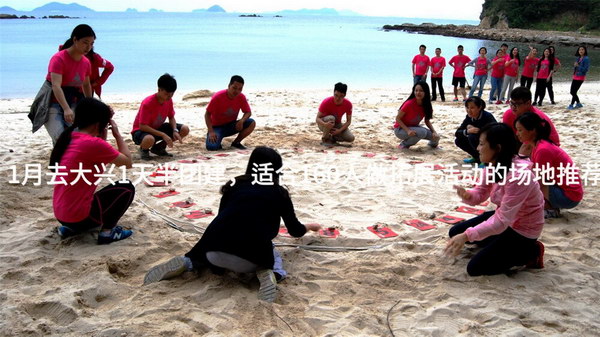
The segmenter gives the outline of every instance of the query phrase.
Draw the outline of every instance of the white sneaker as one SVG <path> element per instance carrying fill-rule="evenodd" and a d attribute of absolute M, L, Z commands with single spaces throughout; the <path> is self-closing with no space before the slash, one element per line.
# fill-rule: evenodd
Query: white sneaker
<path fill-rule="evenodd" d="M 276 279 L 274 274 L 271 269 L 264 269 L 256 272 L 257 277 L 260 283 L 260 287 L 258 291 L 258 299 L 268 302 L 272 302 L 276 299 L 277 293 Z"/>
<path fill-rule="evenodd" d="M 187 270 L 184 256 L 176 256 L 168 261 L 153 267 L 148 271 L 144 279 L 144 285 L 175 277 L 180 275 Z"/>

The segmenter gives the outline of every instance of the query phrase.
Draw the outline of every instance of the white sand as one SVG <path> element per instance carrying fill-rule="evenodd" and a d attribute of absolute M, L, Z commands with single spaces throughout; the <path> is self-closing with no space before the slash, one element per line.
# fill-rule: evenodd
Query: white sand
<path fill-rule="evenodd" d="M 143 276 L 150 267 L 177 254 L 185 254 L 200 237 L 195 228 L 205 227 L 213 217 L 189 221 L 181 215 L 185 210 L 169 207 L 170 203 L 191 197 L 198 206 L 189 209 L 218 208 L 220 184 L 244 171 L 249 155 L 227 150 L 229 157 L 217 157 L 203 149 L 206 130 L 203 120 L 205 98 L 182 102 L 183 92 L 175 96 L 178 121 L 190 125 L 192 135 L 174 149 L 173 163 L 205 154 L 213 159 L 179 166 L 210 168 L 214 183 L 187 185 L 175 180 L 180 195 L 161 199 L 150 196 L 167 188 L 137 185 L 136 200 L 120 224 L 135 231 L 131 239 L 105 246 L 96 246 L 95 233 L 61 241 L 53 229 L 57 224 L 52 211 L 52 188 L 43 177 L 41 186 L 9 184 L 14 164 L 21 182 L 26 164 L 46 164 L 51 150 L 51 141 L 43 128 L 32 136 L 26 113 L 31 100 L 2 100 L 5 138 L 0 145 L 2 172 L 0 207 L 0 336 L 66 335 L 71 336 L 389 336 L 387 320 L 396 336 L 469 336 L 600 335 L 600 270 L 599 187 L 587 185 L 584 200 L 576 209 L 564 211 L 561 219 L 548 220 L 541 238 L 546 247 L 545 270 L 523 270 L 515 274 L 473 278 L 466 275 L 466 264 L 474 252 L 466 248 L 455 262 L 440 257 L 447 238 L 448 225 L 429 219 L 443 214 L 470 217 L 452 210 L 460 204 L 449 183 L 414 186 L 388 183 L 393 174 L 414 169 L 408 162 L 414 160 L 447 166 L 460 163 L 466 155 L 454 146 L 454 130 L 466 115 L 461 103 L 434 103 L 434 125 L 442 136 L 441 150 L 430 150 L 423 141 L 409 151 L 400 152 L 390 126 L 401 101 L 407 97 L 409 88 L 389 88 L 347 93 L 355 107 L 352 127 L 357 140 L 352 148 L 336 147 L 323 153 L 314 119 L 320 101 L 331 93 L 330 89 L 306 91 L 247 92 L 258 129 L 244 143 L 249 146 L 267 145 L 279 149 L 294 181 L 288 180 L 298 217 L 304 223 L 316 222 L 340 230 L 338 239 L 324 239 L 313 233 L 299 239 L 277 237 L 276 242 L 343 247 L 372 247 L 364 251 L 321 252 L 287 247 L 280 248 L 290 277 L 280 285 L 279 297 L 274 304 L 261 303 L 256 299 L 257 279 L 234 275 L 218 276 L 206 271 L 142 287 Z M 599 83 L 586 82 L 579 93 L 586 107 L 572 112 L 565 109 L 570 99 L 568 83 L 555 84 L 558 105 L 542 107 L 557 125 L 563 147 L 578 165 L 599 162 Z M 132 152 L 138 151 L 128 133 L 143 96 L 124 95 L 103 98 L 117 110 L 116 118 Z M 399 235 L 395 238 L 379 239 L 365 228 L 383 222 Z M 182 233 L 170 227 L 162 219 L 150 213 L 139 201 L 143 201 L 158 211 L 181 221 Z M 438 228 L 421 232 L 402 223 L 409 219 L 422 219 Z M 347 183 L 336 181 L 336 171 L 346 178 L 353 172 L 359 177 Z M 489 107 L 499 121 L 506 105 Z M 365 152 L 376 153 L 376 157 L 362 157 Z M 373 172 L 369 180 L 364 175 L 368 168 Z M 399 160 L 388 160 L 385 156 L 397 156 Z"/>

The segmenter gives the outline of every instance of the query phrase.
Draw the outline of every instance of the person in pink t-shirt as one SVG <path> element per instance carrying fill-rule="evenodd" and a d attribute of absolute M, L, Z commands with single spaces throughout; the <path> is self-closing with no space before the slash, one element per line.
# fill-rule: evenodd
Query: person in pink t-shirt
<path fill-rule="evenodd" d="M 429 87 L 425 81 L 421 81 L 416 83 L 413 87 L 411 94 L 408 98 L 401 106 L 398 111 L 393 128 L 396 136 L 403 141 L 399 145 L 399 149 L 407 149 L 411 146 L 416 144 L 419 140 L 424 139 L 430 140 L 428 144 L 431 148 L 437 148 L 440 138 L 434 129 L 431 122 L 433 111 L 431 103 Z M 421 126 L 420 123 L 424 118 L 427 128 Z"/>
<path fill-rule="evenodd" d="M 57 175 L 53 195 L 53 208 L 56 219 L 62 224 L 57 230 L 62 239 L 100 227 L 97 244 L 108 244 L 132 236 L 132 231 L 116 225 L 132 203 L 135 192 L 134 185 L 128 181 L 120 181 L 114 182 L 96 192 L 97 185 L 101 179 L 98 175 L 113 169 L 109 167 L 118 166 L 132 167 L 132 156 L 112 117 L 113 112 L 105 103 L 93 98 L 85 98 L 80 101 L 75 109 L 75 122 L 62 133 L 52 151 L 49 166 Z M 117 145 L 117 149 L 113 148 L 106 140 L 109 127 Z"/>
<path fill-rule="evenodd" d="M 537 74 L 535 95 L 533 103 L 534 106 L 537 105 L 541 106 L 545 95 L 548 79 L 552 77 L 553 72 L 554 68 L 554 58 L 551 54 L 549 48 L 546 48 L 543 53 L 542 57 L 539 59 L 537 67 Z"/>
<path fill-rule="evenodd" d="M 519 51 L 517 47 L 513 47 L 511 50 L 507 60 L 505 63 L 505 74 L 499 100 L 501 104 L 504 100 L 508 88 L 508 94 L 512 91 L 517 80 L 519 69 L 520 64 L 520 60 Z M 506 104 L 509 104 L 509 100 L 506 100 Z"/>
<path fill-rule="evenodd" d="M 555 49 L 554 46 L 549 46 L 548 48 L 550 52 L 550 56 L 553 60 L 554 65 L 552 74 L 553 74 L 557 73 L 560 69 L 561 68 L 561 64 L 560 60 L 556 57 L 555 53 Z M 551 104 L 556 104 L 554 99 L 553 82 L 553 77 L 554 76 L 550 75 L 547 80 L 546 83 L 546 89 L 547 89 Z"/>
<path fill-rule="evenodd" d="M 347 91 L 347 85 L 339 82 L 334 85 L 333 96 L 324 99 L 320 105 L 316 120 L 317 125 L 322 134 L 322 144 L 326 146 L 331 146 L 335 145 L 337 141 L 349 142 L 353 142 L 355 138 L 348 128 L 352 120 L 352 103 L 345 98 Z M 342 124 L 342 117 L 346 114 L 346 121 Z"/>
<path fill-rule="evenodd" d="M 479 91 L 477 96 L 481 98 L 483 93 L 484 86 L 487 79 L 489 69 L 491 68 L 491 62 L 486 58 L 487 50 L 484 46 L 479 49 L 479 56 L 468 63 L 467 66 L 474 66 L 475 68 L 472 87 L 469 93 L 469 97 L 473 97 L 474 93 L 479 85 Z"/>
<path fill-rule="evenodd" d="M 571 104 L 567 108 L 570 110 L 583 107 L 578 97 L 577 93 L 586 78 L 586 75 L 589 69 L 590 63 L 589 57 L 587 55 L 587 48 L 584 46 L 579 46 L 575 54 L 574 71 L 570 91 L 572 98 Z"/>
<path fill-rule="evenodd" d="M 436 92 L 436 83 L 439 88 L 439 91 L 442 102 L 445 102 L 445 99 L 443 85 L 443 71 L 446 66 L 446 62 L 445 58 L 441 56 L 441 48 L 435 48 L 435 57 L 431 58 L 430 66 L 431 68 L 432 95 L 432 101 L 436 101 L 437 97 Z"/>
<path fill-rule="evenodd" d="M 92 97 L 92 89 L 90 84 L 91 66 L 89 61 L 85 56 L 92 48 L 96 38 L 94 31 L 89 25 L 81 24 L 74 28 L 69 39 L 63 44 L 60 51 L 53 55 L 49 63 L 48 72 L 46 77 L 46 81 L 50 82 L 52 87 L 52 96 L 47 118 L 44 125 L 48 132 L 54 145 L 63 131 L 74 122 L 74 115 L 73 111 L 78 101 L 85 97 Z"/>
<path fill-rule="evenodd" d="M 205 115 L 205 121 L 208 131 L 206 139 L 206 148 L 210 151 L 214 151 L 222 149 L 222 139 L 231 136 L 238 134 L 231 144 L 232 147 L 240 149 L 247 149 L 240 142 L 252 133 L 256 125 L 255 121 L 251 117 L 251 110 L 246 98 L 242 92 L 244 84 L 244 79 L 238 75 L 233 75 L 227 89 L 219 91 L 213 95 L 207 107 Z M 241 119 L 237 119 L 241 109 L 243 115 Z"/>
<path fill-rule="evenodd" d="M 489 103 L 492 104 L 497 98 L 496 104 L 501 104 L 500 97 L 500 93 L 502 86 L 504 75 L 504 71 L 506 60 L 504 53 L 502 49 L 498 49 L 496 53 L 496 57 L 491 62 L 492 66 L 491 81 L 491 89 L 489 99 Z"/>
<path fill-rule="evenodd" d="M 100 54 L 95 53 L 93 48 L 85 55 L 90 60 L 91 64 L 91 68 L 90 83 L 93 91 L 100 99 L 102 90 L 102 86 L 107 80 L 114 70 L 113 64 L 109 61 L 101 57 Z M 99 69 L 99 68 L 104 68 L 101 75 Z"/>
<path fill-rule="evenodd" d="M 425 55 L 426 47 L 425 45 L 420 45 L 419 50 L 419 54 L 414 57 L 412 61 L 412 72 L 415 85 L 418 81 L 426 80 L 427 76 L 428 69 L 430 65 L 430 61 L 429 56 Z"/>
<path fill-rule="evenodd" d="M 560 209 L 569 209 L 573 208 L 579 204 L 583 197 L 584 192 L 581 178 L 578 171 L 575 167 L 572 160 L 564 150 L 554 144 L 549 138 L 551 130 L 549 124 L 537 114 L 528 112 L 520 116 L 515 122 L 515 126 L 519 140 L 523 143 L 529 143 L 533 145 L 531 156 L 531 160 L 540 174 L 542 184 L 540 186 L 545 199 L 545 218 L 552 218 L 560 216 Z"/>
<path fill-rule="evenodd" d="M 141 159 L 146 160 L 151 160 L 150 152 L 158 156 L 169 157 L 174 156 L 166 151 L 166 147 L 173 147 L 175 141 L 183 142 L 183 138 L 189 134 L 189 127 L 176 122 L 172 98 L 177 88 L 177 83 L 175 79 L 172 75 L 165 73 L 157 80 L 158 91 L 157 93 L 147 97 L 143 100 L 133 123 L 133 127 L 131 132 L 134 143 L 141 146 L 139 150 Z"/>
<path fill-rule="evenodd" d="M 496 210 L 486 212 L 476 217 L 455 225 L 449 231 L 450 238 L 444 251 L 446 255 L 455 256 L 459 254 L 466 242 L 484 247 L 472 257 L 467 266 L 467 271 L 470 276 L 492 275 L 505 273 L 515 266 L 526 266 L 530 268 L 543 268 L 544 245 L 538 239 L 542 232 L 544 224 L 544 197 L 531 169 L 532 163 L 517 156 L 517 144 L 515 135 L 510 127 L 502 123 L 493 123 L 484 127 L 481 131 L 478 149 L 481 161 L 488 164 L 480 181 L 476 187 L 470 190 L 455 186 L 458 195 L 465 204 L 477 205 L 488 199 L 497 206 Z"/>
<path fill-rule="evenodd" d="M 530 50 L 524 61 L 523 71 L 522 71 L 520 83 L 521 86 L 530 89 L 533 82 L 534 74 L 536 70 L 538 62 L 539 62 L 539 58 L 537 58 L 537 49 L 533 47 L 529 46 Z"/>
<path fill-rule="evenodd" d="M 465 68 L 471 60 L 467 55 L 463 55 L 464 48 L 461 44 L 457 48 L 458 54 L 451 58 L 448 64 L 454 68 L 452 83 L 454 89 L 454 93 L 455 97 L 453 101 L 458 102 L 458 88 L 460 85 L 460 90 L 463 97 L 463 101 L 467 100 L 465 85 L 466 83 Z"/>

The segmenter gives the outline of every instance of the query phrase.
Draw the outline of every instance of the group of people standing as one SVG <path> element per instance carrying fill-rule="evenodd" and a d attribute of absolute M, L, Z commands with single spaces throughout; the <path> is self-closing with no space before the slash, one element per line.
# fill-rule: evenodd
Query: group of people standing
<path fill-rule="evenodd" d="M 538 50 L 530 45 L 528 54 L 522 61 L 517 47 L 513 47 L 508 52 L 508 45 L 504 43 L 491 60 L 487 55 L 487 48 L 481 46 L 478 56 L 472 59 L 464 54 L 464 47 L 460 44 L 457 49 L 458 54 L 451 58 L 448 64 L 454 68 L 452 84 L 454 88 L 454 101 L 458 101 L 458 90 L 462 93 L 464 102 L 467 98 L 465 88 L 466 79 L 465 68 L 471 66 L 475 68 L 471 89 L 468 96 L 472 98 L 479 87 L 477 96 L 481 98 L 483 93 L 483 88 L 489 75 L 491 79 L 491 89 L 488 101 L 489 104 L 508 104 L 509 100 L 505 101 L 506 93 L 510 93 L 517 82 L 521 65 L 523 65 L 520 80 L 520 84 L 530 89 L 535 78 L 536 88 L 533 104 L 541 106 L 547 90 L 551 104 L 555 104 L 553 85 L 553 76 L 561 67 L 561 62 L 555 55 L 555 48 L 551 46 L 545 49 L 541 57 L 537 57 Z M 426 80 L 428 72 L 431 71 L 432 101 L 437 100 L 436 88 L 439 88 L 441 100 L 445 101 L 443 85 L 443 71 L 446 66 L 446 59 L 442 57 L 440 48 L 435 49 L 435 57 L 429 58 L 426 54 L 426 45 L 420 45 L 418 54 L 412 59 L 412 69 L 414 84 L 422 80 Z M 588 72 L 590 63 L 586 46 L 579 46 L 576 51 L 570 93 L 572 97 L 571 104 L 567 107 L 569 110 L 583 107 L 577 94 Z"/>
<path fill-rule="evenodd" d="M 550 119 L 533 105 L 529 89 L 525 87 L 512 88 L 516 80 L 516 73 L 509 73 L 510 109 L 505 112 L 502 123 L 497 123 L 493 115 L 485 110 L 485 102 L 477 96 L 466 98 L 464 68 L 471 63 L 478 69 L 479 60 L 470 60 L 459 45 L 459 54 L 449 61 L 455 69 L 453 85 L 462 89 L 467 116 L 456 132 L 456 145 L 471 155 L 467 162 L 481 163 L 490 167 L 519 168 L 508 174 L 495 174 L 470 191 L 457 187 L 457 192 L 464 202 L 475 205 L 490 197 L 498 209 L 452 227 L 446 253 L 457 254 L 467 241 L 486 247 L 472 259 L 468 269 L 470 275 L 498 274 L 516 266 L 543 267 L 544 246 L 537 240 L 542 230 L 545 215 L 557 216 L 559 208 L 574 208 L 584 196 L 580 181 L 575 187 L 562 184 L 541 185 L 534 179 L 526 186 L 504 181 L 516 174 L 532 175 L 532 163 L 550 164 L 557 171 L 562 164 L 573 164 L 570 158 L 559 146 L 558 135 Z M 99 227 L 98 244 L 107 244 L 130 237 L 134 232 L 116 225 L 133 201 L 136 188 L 129 182 L 120 182 L 96 191 L 94 175 L 108 164 L 131 167 L 133 158 L 113 118 L 114 111 L 104 103 L 92 97 L 94 92 L 100 95 L 100 86 L 114 68 L 106 61 L 93 61 L 98 65 L 103 65 L 109 72 L 93 80 L 92 62 L 87 59 L 96 37 L 91 27 L 79 24 L 59 52 L 51 58 L 46 81 L 32 106 L 30 115 L 35 129 L 45 124 L 54 144 L 49 167 L 62 174 L 64 183 L 55 185 L 53 197 L 54 214 L 59 222 L 58 233 L 64 239 Z M 260 146 L 252 150 L 245 173 L 222 186 L 219 211 L 198 243 L 185 255 L 175 257 L 150 269 L 143 281 L 147 284 L 174 277 L 184 272 L 207 268 L 217 273 L 227 270 L 256 273 L 260 283 L 258 297 L 268 302 L 276 299 L 276 283 L 286 277 L 280 258 L 271 241 L 277 236 L 282 217 L 291 236 L 299 237 L 310 231 L 319 231 L 319 224 L 301 224 L 296 217 L 289 192 L 278 183 L 283 158 L 273 149 Z M 172 156 L 166 149 L 190 134 L 190 127 L 176 122 L 172 98 L 178 84 L 173 76 L 164 74 L 157 81 L 157 92 L 143 99 L 130 132 L 143 160 L 151 159 L 150 153 L 160 156 Z M 210 151 L 221 150 L 224 137 L 236 136 L 230 147 L 246 149 L 242 142 L 256 127 L 246 98 L 242 93 L 245 79 L 235 74 L 227 87 L 212 96 L 204 117 L 207 128 L 206 149 Z M 425 60 L 425 46 L 421 46 L 421 53 L 414 65 L 415 83 L 409 97 L 399 108 L 393 128 L 396 136 L 401 139 L 400 148 L 406 149 L 427 138 L 429 147 L 436 148 L 440 139 L 431 122 L 433 117 L 432 96 L 425 78 L 429 65 Z M 337 142 L 353 142 L 355 138 L 349 129 L 352 119 L 352 103 L 346 98 L 347 84 L 335 83 L 332 97 L 323 99 L 315 119 L 324 146 L 333 146 Z M 272 184 L 255 184 L 251 176 L 254 168 L 267 164 L 273 169 Z M 440 80 L 445 64 L 438 47 L 431 67 L 441 98 L 445 99 Z M 514 58 L 507 59 L 501 54 L 490 64 L 502 64 L 509 69 L 519 65 L 517 52 Z M 494 89 L 501 98 L 503 83 L 495 81 Z M 116 140 L 116 149 L 106 141 L 109 131 Z M 590 64 L 582 53 L 580 62 Z M 488 59 L 481 62 L 487 70 Z M 78 171 L 83 172 L 84 179 L 80 179 Z"/>

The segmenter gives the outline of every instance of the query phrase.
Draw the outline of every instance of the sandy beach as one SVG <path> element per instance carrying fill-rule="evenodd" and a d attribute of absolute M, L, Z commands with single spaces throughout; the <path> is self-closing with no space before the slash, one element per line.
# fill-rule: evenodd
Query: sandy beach
<path fill-rule="evenodd" d="M 599 148 L 600 92 L 599 82 L 585 82 L 579 92 L 584 108 L 568 111 L 570 83 L 554 83 L 557 105 L 545 105 L 541 108 L 552 118 L 561 137 L 561 144 L 579 168 L 591 167 L 583 201 L 575 209 L 563 211 L 561 218 L 548 220 L 540 239 L 546 246 L 544 270 L 525 269 L 509 275 L 469 277 L 465 268 L 475 248 L 467 248 L 454 260 L 442 256 L 450 226 L 435 219 L 445 214 L 467 219 L 474 216 L 454 210 L 462 205 L 451 187 L 458 177 L 465 154 L 454 145 L 454 132 L 466 115 L 462 102 L 452 102 L 451 87 L 446 83 L 446 102 L 434 102 L 434 125 L 441 137 L 440 149 L 431 149 L 422 141 L 408 151 L 401 151 L 391 128 L 397 109 L 409 93 L 410 87 L 393 87 L 354 91 L 350 86 L 347 98 L 355 104 L 351 129 L 357 138 L 352 147 L 323 148 L 314 120 L 320 101 L 333 93 L 330 87 L 300 91 L 263 91 L 245 88 L 258 127 L 244 143 L 250 148 L 261 145 L 273 146 L 282 154 L 287 171 L 284 177 L 292 196 L 298 218 L 304 223 L 316 223 L 339 230 L 338 238 L 327 238 L 313 232 L 298 240 L 280 235 L 275 239 L 290 277 L 280 284 L 278 299 L 272 304 L 257 301 L 258 280 L 245 275 L 214 275 L 206 270 L 142 287 L 143 276 L 151 266 L 189 251 L 213 217 L 186 219 L 185 212 L 210 208 L 216 213 L 220 201 L 219 186 L 244 171 L 250 152 L 228 149 L 232 138 L 224 140 L 224 157 L 204 150 L 206 130 L 203 117 L 208 96 L 183 101 L 184 91 L 174 96 L 177 121 L 190 126 L 191 135 L 173 149 L 174 158 L 148 161 L 147 173 L 162 165 L 175 165 L 171 187 L 180 194 L 160 199 L 153 196 L 170 188 L 137 185 L 135 201 L 119 224 L 134 231 L 133 237 L 103 247 L 96 244 L 96 232 L 61 241 L 54 228 L 58 225 L 52 210 L 52 191 L 46 169 L 52 142 L 43 128 L 33 135 L 27 113 L 32 99 L 2 100 L 0 111 L 6 135 L 0 146 L 1 173 L 0 228 L 0 336 L 458 336 L 600 336 L 600 228 Z M 116 110 L 115 118 L 137 163 L 142 163 L 129 133 L 140 103 L 146 95 L 108 95 L 102 99 Z M 398 236 L 380 239 L 366 228 L 377 224 L 391 228 Z M 403 222 L 414 218 L 435 226 L 424 232 Z M 32 172 L 25 183 L 25 168 L 43 166 L 39 187 Z M 487 108 L 499 121 L 507 105 L 493 105 Z M 170 206 L 189 198 L 195 205 L 186 209 Z M 141 169 L 133 167 L 126 174 L 134 181 Z M 492 203 L 477 209 L 494 209 Z"/>

